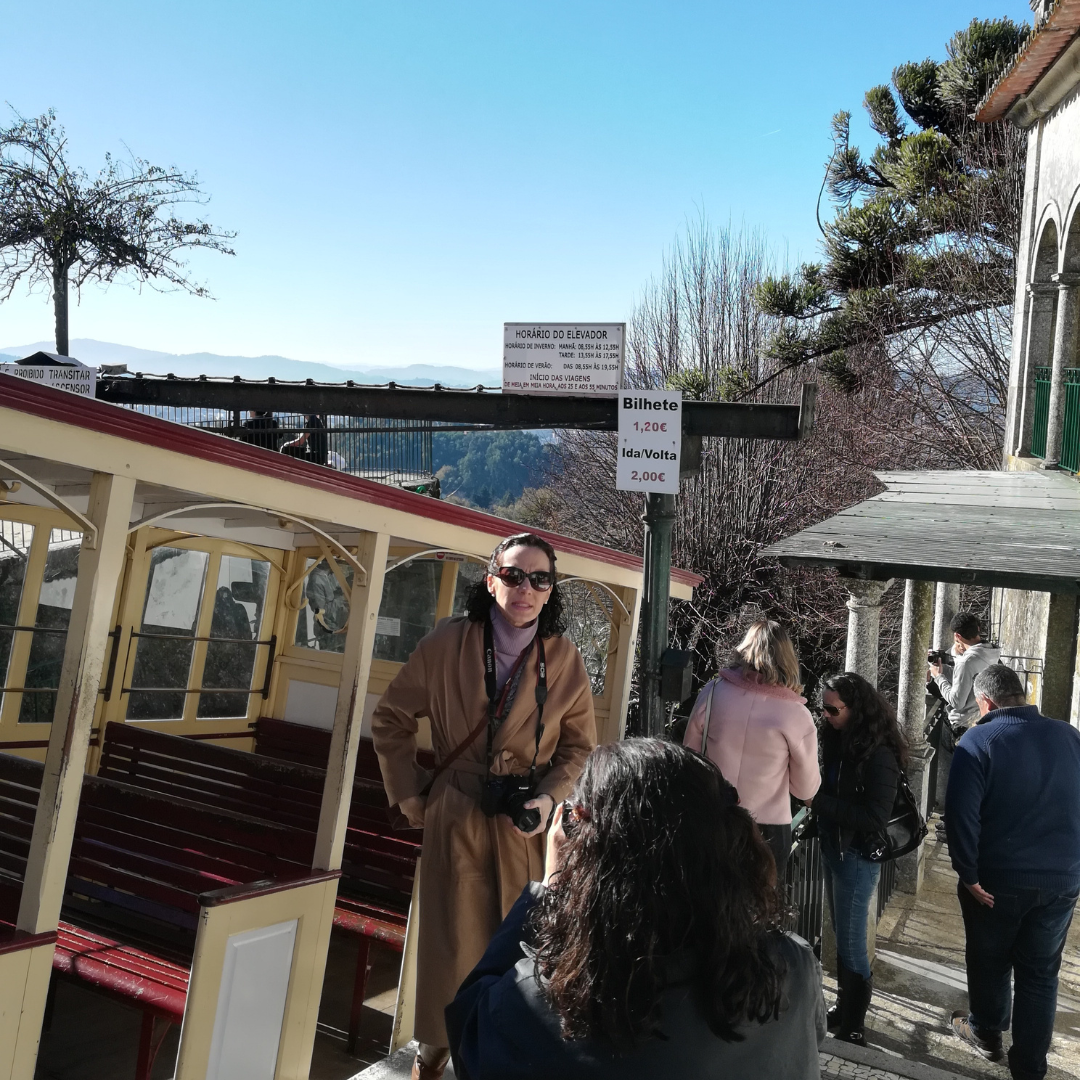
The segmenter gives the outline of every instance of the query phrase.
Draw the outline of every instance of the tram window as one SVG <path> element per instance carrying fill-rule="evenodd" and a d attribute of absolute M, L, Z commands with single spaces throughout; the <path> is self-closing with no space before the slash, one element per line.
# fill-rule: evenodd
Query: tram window
<path fill-rule="evenodd" d="M 29 552 L 34 532 L 33 526 L 19 522 L 0 520 L 0 690 L 7 682 L 8 668 L 16 632 L 14 628 L 17 624 Z"/>
<path fill-rule="evenodd" d="M 391 570 L 385 575 L 373 655 L 375 659 L 403 663 L 409 658 L 421 638 L 434 629 L 443 565 L 441 561 L 418 559 Z"/>
<path fill-rule="evenodd" d="M 161 546 L 152 552 L 142 623 L 139 633 L 127 717 L 131 720 L 156 720 L 179 719 L 183 717 L 200 607 L 209 558 L 206 552 Z"/>
<path fill-rule="evenodd" d="M 222 718 L 247 716 L 250 696 L 234 691 L 251 688 L 257 653 L 257 641 L 261 625 L 270 565 L 268 561 L 225 555 L 221 557 L 202 681 L 197 718 Z M 209 693 L 205 691 L 218 688 L 229 689 L 227 693 Z"/>
<path fill-rule="evenodd" d="M 578 648 L 582 655 L 592 686 L 594 696 L 602 695 L 605 688 L 607 658 L 610 645 L 611 622 L 608 608 L 602 604 L 586 582 L 577 580 L 559 585 L 567 628 L 566 635 Z"/>
<path fill-rule="evenodd" d="M 59 684 L 76 582 L 82 533 L 53 529 L 50 535 L 24 685 L 33 691 L 23 694 L 19 717 L 19 723 L 51 722 L 55 711 L 56 689 Z"/>
<path fill-rule="evenodd" d="M 334 573 L 324 560 L 307 559 L 305 570 L 311 569 L 304 580 L 303 597 L 307 602 L 300 608 L 294 640 L 295 646 L 327 652 L 343 653 L 349 613 L 349 603 Z M 344 563 L 337 564 L 351 589 L 353 576 L 353 567 Z"/>
<path fill-rule="evenodd" d="M 464 615 L 469 595 L 474 585 L 485 576 L 486 569 L 484 565 L 474 562 L 467 562 L 458 565 L 456 579 L 452 614 L 456 616 Z"/>

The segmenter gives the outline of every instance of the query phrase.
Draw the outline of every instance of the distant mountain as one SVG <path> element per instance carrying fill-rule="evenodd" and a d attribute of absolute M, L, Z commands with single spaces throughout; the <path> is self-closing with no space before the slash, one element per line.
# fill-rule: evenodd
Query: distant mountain
<path fill-rule="evenodd" d="M 459 367 L 424 364 L 362 369 L 350 369 L 328 364 L 296 360 L 274 355 L 255 357 L 225 356 L 209 353 L 173 354 L 87 339 L 73 339 L 70 344 L 70 355 L 84 363 L 96 367 L 102 364 L 126 364 L 130 372 L 164 376 L 170 373 L 180 377 L 212 376 L 264 380 L 269 377 L 289 381 L 344 382 L 350 379 L 359 383 L 378 384 L 394 381 L 404 385 L 429 386 L 436 382 L 452 387 L 501 386 L 501 371 L 497 369 L 477 370 Z M 29 355 L 38 350 L 53 351 L 55 343 L 48 341 L 0 348 L 0 353 L 12 355 L 0 362 L 6 362 Z"/>

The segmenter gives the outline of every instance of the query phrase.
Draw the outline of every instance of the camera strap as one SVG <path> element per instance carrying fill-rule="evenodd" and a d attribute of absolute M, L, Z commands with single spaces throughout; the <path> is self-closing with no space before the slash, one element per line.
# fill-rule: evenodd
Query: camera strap
<path fill-rule="evenodd" d="M 531 646 L 522 652 L 503 688 L 503 694 L 499 694 L 497 683 L 497 662 L 492 623 L 490 616 L 484 623 L 484 671 L 485 687 L 488 699 L 486 763 L 488 775 L 490 775 L 494 734 L 504 718 L 509 691 L 518 667 L 523 664 L 531 651 Z M 538 631 L 534 640 L 537 648 L 537 679 L 535 691 L 535 698 L 538 708 L 538 717 L 533 758 L 530 767 L 530 781 L 534 778 L 537 758 L 543 733 L 543 711 L 547 696 L 546 658 L 543 640 Z"/>

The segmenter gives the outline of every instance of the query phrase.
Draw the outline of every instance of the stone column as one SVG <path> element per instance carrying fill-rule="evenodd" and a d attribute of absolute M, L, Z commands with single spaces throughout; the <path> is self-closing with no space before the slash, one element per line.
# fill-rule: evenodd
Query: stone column
<path fill-rule="evenodd" d="M 1059 465 L 1063 436 L 1065 397 L 1064 369 L 1075 364 L 1077 353 L 1077 317 L 1080 310 L 1080 274 L 1055 274 L 1052 279 L 1058 287 L 1057 314 L 1055 329 L 1046 449 L 1043 465 L 1044 469 L 1056 469 Z"/>
<path fill-rule="evenodd" d="M 1035 369 L 1051 363 L 1055 320 L 1055 304 L 1059 287 L 1050 282 L 1028 283 L 1027 320 L 1025 329 L 1024 354 L 1017 391 L 1018 401 L 1014 407 L 1018 410 L 1016 425 L 1007 441 L 1006 452 L 1021 456 L 1030 456 L 1035 402 Z"/>
<path fill-rule="evenodd" d="M 845 663 L 845 670 L 856 672 L 876 687 L 878 679 L 878 644 L 881 606 L 884 594 L 892 584 L 892 580 L 884 581 L 864 580 L 844 577 L 842 580 L 849 593 L 847 604 L 849 616 Z"/>
<path fill-rule="evenodd" d="M 1077 598 L 1076 594 L 1050 593 L 1048 610 L 1045 653 L 1041 687 L 1040 711 L 1047 716 L 1068 721 L 1071 713 L 1073 682 L 1077 651 L 1078 621 Z"/>
<path fill-rule="evenodd" d="M 936 585 L 932 639 L 932 648 L 936 650 L 950 650 L 954 643 L 953 632 L 948 625 L 959 609 L 960 588 L 958 584 L 940 582 Z"/>
<path fill-rule="evenodd" d="M 909 760 L 906 772 L 917 803 L 925 818 L 928 801 L 928 770 L 934 751 L 925 740 L 927 650 L 930 644 L 934 605 L 935 584 L 927 581 L 906 580 L 903 618 L 897 716 L 909 746 Z M 916 893 L 921 883 L 923 846 L 900 859 L 897 866 L 897 887 L 903 892 Z"/>

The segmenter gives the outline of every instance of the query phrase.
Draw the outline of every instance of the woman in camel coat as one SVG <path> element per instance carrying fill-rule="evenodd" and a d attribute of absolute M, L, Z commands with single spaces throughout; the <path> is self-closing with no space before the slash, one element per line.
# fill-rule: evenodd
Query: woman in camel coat
<path fill-rule="evenodd" d="M 530 533 L 505 539 L 493 552 L 487 575 L 470 596 L 467 616 L 447 619 L 422 640 L 381 699 L 372 717 L 372 734 L 389 799 L 423 832 L 415 1035 L 421 1045 L 413 1071 L 414 1078 L 440 1077 L 449 1053 L 443 1013 L 528 882 L 544 878 L 544 832 L 555 807 L 566 798 L 596 742 L 591 686 L 580 652 L 561 633 L 561 605 L 555 578 L 555 553 L 543 539 Z M 527 776 L 536 751 L 536 797 L 524 805 L 539 811 L 539 824 L 525 834 L 504 814 L 486 818 L 479 805 L 486 774 Z M 484 644 L 487 619 L 492 625 L 501 721 L 496 721 L 489 764 L 487 752 L 488 695 L 485 684 Z M 428 793 L 431 776 L 416 763 L 416 733 L 420 716 L 429 718 L 437 763 L 445 763 L 463 742 L 467 747 L 438 773 Z M 538 751 L 538 665 L 537 632 L 543 640 L 547 689 Z"/>

